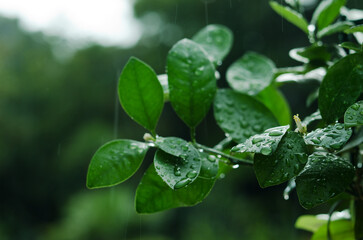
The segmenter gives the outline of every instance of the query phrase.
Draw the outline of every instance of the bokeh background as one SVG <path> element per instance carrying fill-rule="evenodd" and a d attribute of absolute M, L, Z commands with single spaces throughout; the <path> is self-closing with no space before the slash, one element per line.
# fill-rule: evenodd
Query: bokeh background
<path fill-rule="evenodd" d="M 109 7 L 100 8 L 85 1 L 64 1 L 57 5 L 55 1 L 7 1 L 14 3 L 10 11 L 3 0 L 0 6 L 0 239 L 80 240 L 85 239 L 211 239 L 309 239 L 309 233 L 294 229 L 294 223 L 299 215 L 326 211 L 326 205 L 307 212 L 299 206 L 295 191 L 286 202 L 282 196 L 284 185 L 261 190 L 251 168 L 241 167 L 234 170 L 218 181 L 211 193 L 204 202 L 194 207 L 175 209 L 151 215 L 137 215 L 134 209 L 134 194 L 143 172 L 152 160 L 153 152 L 149 151 L 140 171 L 126 182 L 110 189 L 88 190 L 85 186 L 87 168 L 93 154 L 103 143 L 116 138 L 142 139 L 144 129 L 131 121 L 121 108 L 117 98 L 116 89 L 119 74 L 130 56 L 136 56 L 151 65 L 159 75 L 164 73 L 167 53 L 171 46 L 183 37 L 190 37 L 207 24 L 224 24 L 234 32 L 234 44 L 231 52 L 219 68 L 222 78 L 218 83 L 220 87 L 227 87 L 224 77 L 227 67 L 247 51 L 254 51 L 265 55 L 273 60 L 278 67 L 293 66 L 299 64 L 289 58 L 288 52 L 291 48 L 307 46 L 309 41 L 302 32 L 284 20 L 271 10 L 267 0 L 145 0 L 93 1 Z M 312 84 L 297 85 L 290 84 L 281 88 L 290 104 L 292 114 L 299 113 L 303 117 L 312 112 L 317 105 L 306 108 L 305 97 L 316 87 Z M 188 131 L 167 102 L 157 129 L 160 135 L 188 138 Z M 223 133 L 214 122 L 211 111 L 197 129 L 197 141 L 212 147 L 223 139 Z M 75 16 L 83 20 L 76 23 L 67 18 L 67 13 L 54 18 L 52 24 L 47 24 L 47 20 L 39 17 L 42 13 L 52 16 L 57 8 L 72 9 L 70 17 Z M 304 0 L 303 2 L 308 20 L 317 0 Z M 363 9 L 362 0 L 349 0 L 348 7 Z M 91 30 L 91 21 L 96 19 L 99 29 Z M 336 36 L 328 40 L 337 41 Z M 46 6 L 53 5 L 48 11 Z"/>

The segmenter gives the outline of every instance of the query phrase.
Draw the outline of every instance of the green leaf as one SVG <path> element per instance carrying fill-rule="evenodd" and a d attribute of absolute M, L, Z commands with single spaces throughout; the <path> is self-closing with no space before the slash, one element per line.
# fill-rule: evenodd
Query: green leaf
<path fill-rule="evenodd" d="M 346 127 L 350 127 L 363 125 L 363 100 L 362 100 L 350 106 L 346 111 L 344 115 L 344 123 Z"/>
<path fill-rule="evenodd" d="M 351 27 L 353 25 L 351 22 L 345 21 L 343 22 L 338 22 L 334 24 L 328 26 L 319 31 L 318 30 L 317 37 L 320 38 L 330 35 L 340 32 L 342 32 L 347 29 Z"/>
<path fill-rule="evenodd" d="M 167 62 L 167 69 L 170 94 L 170 101 L 176 113 L 189 127 L 193 128 L 199 124 L 205 116 L 209 109 L 214 97 L 216 89 L 215 69 L 202 47 L 192 41 L 187 39 L 183 39 L 173 46 L 168 55 Z"/>
<path fill-rule="evenodd" d="M 304 167 L 307 161 L 307 148 L 303 139 L 299 133 L 293 132 L 287 132 L 281 140 L 275 152 L 271 155 L 267 156 L 260 154 L 255 154 L 254 161 L 254 168 L 256 176 L 260 186 L 263 188 L 271 186 L 280 184 L 292 178 L 298 174 Z"/>
<path fill-rule="evenodd" d="M 285 7 L 281 5 L 274 1 L 270 1 L 270 5 L 274 11 L 291 23 L 298 27 L 307 34 L 308 34 L 308 24 L 305 18 L 299 13 L 295 11 L 288 7 Z"/>
<path fill-rule="evenodd" d="M 336 125 L 329 125 L 325 128 L 321 129 L 322 128 L 319 128 L 309 133 L 304 137 L 306 144 L 311 145 L 318 146 L 330 149 L 338 150 L 342 148 L 344 144 L 348 141 L 352 134 L 352 130 L 350 129 L 346 129 L 344 128 L 344 124 L 338 123 L 334 124 Z"/>
<path fill-rule="evenodd" d="M 278 126 L 278 122 L 273 115 L 262 103 L 247 95 L 235 92 L 229 89 L 222 89 L 217 91 L 214 103 L 214 115 L 217 123 L 222 130 L 238 143 L 242 142 L 251 136 L 261 133 L 266 129 L 276 126 Z"/>
<path fill-rule="evenodd" d="M 215 66 L 220 65 L 225 56 L 229 53 L 233 43 L 233 35 L 230 29 L 224 26 L 220 25 L 208 25 L 193 36 L 192 40 L 197 43 L 201 45 L 206 52 L 210 59 L 215 65 Z"/>
<path fill-rule="evenodd" d="M 184 187 L 191 183 L 196 179 L 200 172 L 201 166 L 201 160 L 198 152 L 192 145 L 181 139 L 173 137 L 167 138 L 157 138 L 156 144 L 162 151 L 157 151 L 154 158 L 154 164 L 157 172 L 162 178 L 172 189 L 176 189 Z"/>
<path fill-rule="evenodd" d="M 209 179 L 213 179 L 217 177 L 219 169 L 219 158 L 213 155 L 210 155 L 204 152 L 201 152 L 200 155 L 202 164 L 199 176 L 199 178 Z"/>
<path fill-rule="evenodd" d="M 317 111 L 313 113 L 305 118 L 304 119 L 302 122 L 303 125 L 307 126 L 311 123 L 318 120 L 321 120 L 322 118 L 319 110 L 317 110 Z"/>
<path fill-rule="evenodd" d="M 275 117 L 278 121 L 280 125 L 283 125 L 290 124 L 292 119 L 289 105 L 282 93 L 279 90 L 272 86 L 270 86 L 259 92 L 256 96 L 256 98 L 260 101 L 273 113 Z"/>
<path fill-rule="evenodd" d="M 321 226 L 327 223 L 327 220 L 317 218 L 317 216 L 313 215 L 303 215 L 298 218 L 295 223 L 295 228 L 304 230 L 312 232 L 316 232 Z"/>
<path fill-rule="evenodd" d="M 255 95 L 257 94 L 268 86 L 269 86 L 273 78 L 275 67 L 274 63 L 266 57 L 256 53 L 249 52 L 235 62 L 228 68 L 226 76 L 228 83 L 233 90 L 250 95 Z"/>
<path fill-rule="evenodd" d="M 139 168 L 144 158 L 148 148 L 147 144 L 140 142 L 129 140 L 115 140 L 107 143 L 99 148 L 93 156 L 88 169 L 87 180 L 87 187 L 92 189 L 93 188 L 109 187 L 120 183 L 131 177 Z"/>
<path fill-rule="evenodd" d="M 356 147 L 362 143 L 363 143 L 363 128 L 358 128 L 354 135 L 350 140 L 338 153 L 341 153 L 348 150 L 352 149 L 352 148 Z"/>
<path fill-rule="evenodd" d="M 201 202 L 210 192 L 214 185 L 215 179 L 203 179 L 198 177 L 198 179 L 184 188 L 176 190 L 172 190 L 161 178 L 156 172 L 154 167 L 152 164 L 145 173 L 136 191 L 135 207 L 138 213 L 153 213 L 167 209 L 195 205 Z"/>
<path fill-rule="evenodd" d="M 351 42 L 344 42 L 340 44 L 339 45 L 339 46 L 347 49 L 353 50 L 358 52 L 363 50 L 362 48 L 359 44 Z"/>
<path fill-rule="evenodd" d="M 350 28 L 345 30 L 344 32 L 347 34 L 349 34 L 359 32 L 363 32 L 363 24 L 355 26 L 354 26 Z"/>
<path fill-rule="evenodd" d="M 334 240 L 355 240 L 354 233 L 353 225 L 351 221 L 347 220 L 336 220 L 338 221 L 334 221 L 330 222 L 330 230 L 331 238 Z M 313 234 L 311 240 L 326 240 L 328 239 L 327 232 L 327 223 L 323 225 Z"/>
<path fill-rule="evenodd" d="M 120 102 L 127 114 L 135 121 L 152 132 L 155 130 L 157 123 L 162 111 L 164 102 L 163 97 L 163 90 L 159 82 L 155 73 L 152 68 L 137 58 L 131 57 L 127 63 L 122 72 L 119 80 L 118 91 Z"/>
<path fill-rule="evenodd" d="M 331 24 L 336 18 L 339 14 L 340 8 L 345 5 L 346 1 L 347 0 L 323 0 L 318 6 L 315 10 L 312 17 L 311 24 L 316 25 L 317 25 L 318 29 L 321 30 Z"/>
<path fill-rule="evenodd" d="M 265 155 L 270 155 L 275 152 L 276 149 L 282 138 L 290 127 L 289 125 L 285 125 L 287 126 L 282 126 L 271 128 L 268 129 L 263 132 L 265 133 L 255 135 L 249 138 L 243 143 L 239 144 L 231 149 L 231 152 L 238 152 L 242 153 L 246 152 L 255 153 L 259 153 Z"/>
<path fill-rule="evenodd" d="M 351 163 L 344 159 L 333 154 L 324 152 L 316 152 L 308 157 L 308 162 L 303 170 L 296 178 L 296 188 L 300 203 L 304 208 L 309 209 L 327 201 L 331 198 L 343 192 L 352 182 L 354 175 L 354 169 Z"/>
<path fill-rule="evenodd" d="M 157 77 L 162 87 L 164 96 L 164 102 L 168 102 L 169 100 L 169 91 L 168 78 L 167 74 L 160 74 L 162 75 L 157 75 Z"/>
<path fill-rule="evenodd" d="M 355 102 L 363 90 L 363 54 L 351 54 L 341 59 L 328 69 L 328 71 L 323 80 L 319 90 L 319 97 L 318 102 L 320 111 L 324 121 L 327 123 L 334 123 L 338 118 L 342 117 L 347 108 Z"/>
<path fill-rule="evenodd" d="M 332 56 L 332 51 L 334 51 L 334 49 L 330 47 L 324 45 L 320 46 L 312 45 L 313 46 L 291 49 L 289 52 L 289 56 L 293 59 L 300 62 L 306 63 L 313 62 L 323 64 L 325 64 L 325 62 L 330 60 Z"/>

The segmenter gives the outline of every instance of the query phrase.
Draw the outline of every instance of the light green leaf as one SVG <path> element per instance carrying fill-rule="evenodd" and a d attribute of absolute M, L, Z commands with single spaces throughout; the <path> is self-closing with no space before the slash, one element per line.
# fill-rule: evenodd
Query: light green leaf
<path fill-rule="evenodd" d="M 193 41 L 187 39 L 183 39 L 173 46 L 168 55 L 167 62 L 167 70 L 170 94 L 170 101 L 176 113 L 189 127 L 194 128 L 202 121 L 209 109 L 214 97 L 216 89 L 215 69 L 202 47 Z"/>
<path fill-rule="evenodd" d="M 353 25 L 351 22 L 345 21 L 343 22 L 338 22 L 334 24 L 328 26 L 319 31 L 318 30 L 317 37 L 320 38 L 324 37 L 330 35 L 331 35 L 335 33 L 342 32 L 347 29 L 348 29 Z"/>
<path fill-rule="evenodd" d="M 208 25 L 193 36 L 192 40 L 197 43 L 201 45 L 206 52 L 210 59 L 215 65 L 215 66 L 220 65 L 225 56 L 229 53 L 233 43 L 233 35 L 230 29 L 224 26 L 220 25 L 216 25 Z"/>
<path fill-rule="evenodd" d="M 249 95 L 255 95 L 257 94 L 268 86 L 269 86 L 273 78 L 275 67 L 274 63 L 266 57 L 256 53 L 249 52 L 235 62 L 228 68 L 227 73 L 227 81 L 231 88 L 238 92 L 245 93 Z"/>
<path fill-rule="evenodd" d="M 330 149 L 338 150 L 342 148 L 344 144 L 348 141 L 352 134 L 352 130 L 350 129 L 346 129 L 344 128 L 344 124 L 338 123 L 337 123 L 333 125 L 328 125 L 327 127 L 323 129 L 319 128 L 309 133 L 304 137 L 306 144 L 311 145 L 318 146 Z"/>
<path fill-rule="evenodd" d="M 319 97 L 318 101 L 319 109 L 323 118 L 326 123 L 333 123 L 343 115 L 347 108 L 357 100 L 363 89 L 363 54 L 351 54 L 341 59 L 328 69 L 328 71 L 323 80 L 319 90 Z"/>
<path fill-rule="evenodd" d="M 162 111 L 164 103 L 163 96 L 163 91 L 155 73 L 147 64 L 136 58 L 132 57 L 127 63 L 122 72 L 119 80 L 118 91 L 120 102 L 123 108 L 130 117 L 144 127 L 152 132 L 155 130 L 157 123 Z"/>
<path fill-rule="evenodd" d="M 354 234 L 354 230 L 352 222 L 348 220 L 336 220 L 338 221 L 334 221 L 330 222 L 330 230 L 331 238 L 334 240 L 355 240 Z M 313 234 L 311 240 L 326 240 L 328 239 L 327 232 L 327 223 L 323 225 Z"/>
<path fill-rule="evenodd" d="M 331 198 L 343 192 L 352 182 L 354 175 L 354 168 L 350 162 L 333 154 L 322 152 L 316 152 L 308 157 L 308 162 L 303 170 L 296 178 L 296 187 L 300 203 L 304 208 L 309 209 L 327 201 Z"/>
<path fill-rule="evenodd" d="M 157 172 L 168 185 L 173 189 L 181 188 L 186 186 L 191 183 L 196 179 L 200 172 L 201 166 L 201 160 L 198 151 L 189 143 L 179 138 L 172 137 L 164 138 L 158 137 L 155 143 L 162 151 L 158 150 L 155 155 L 154 160 L 154 164 Z"/>
<path fill-rule="evenodd" d="M 256 98 L 260 101 L 273 113 L 275 117 L 278 121 L 280 125 L 283 125 L 290 124 L 292 119 L 289 105 L 287 101 L 283 95 L 279 90 L 272 86 L 269 86 L 263 90 L 256 95 Z"/>
<path fill-rule="evenodd" d="M 359 32 L 363 32 L 363 24 L 355 26 L 354 26 L 350 28 L 345 30 L 344 32 L 347 34 L 349 34 Z"/>
<path fill-rule="evenodd" d="M 135 207 L 138 213 L 153 213 L 173 208 L 188 206 L 193 206 L 201 202 L 210 192 L 214 185 L 215 179 L 203 179 L 198 177 L 198 179 L 184 188 L 176 190 L 172 190 L 161 178 L 156 172 L 154 167 L 152 164 L 145 173 L 136 191 Z"/>
<path fill-rule="evenodd" d="M 308 34 L 308 24 L 305 18 L 299 13 L 288 7 L 285 7 L 281 5 L 274 1 L 270 1 L 270 5 L 274 11 L 291 23 L 298 27 L 307 34 Z"/>
<path fill-rule="evenodd" d="M 340 44 L 339 45 L 339 46 L 347 49 L 353 50 L 359 52 L 359 51 L 363 51 L 363 50 L 362 46 L 356 43 L 350 42 L 344 42 Z"/>
<path fill-rule="evenodd" d="M 344 124 L 346 127 L 350 127 L 363 125 L 363 100 L 356 103 L 355 103 L 348 108 L 344 115 Z"/>
<path fill-rule="evenodd" d="M 340 8 L 345 5 L 346 1 L 347 0 L 325 0 L 321 1 L 317 8 L 315 10 L 312 17 L 311 24 L 317 26 L 319 30 L 321 30 L 331 24 L 336 18 L 339 14 Z"/>
<path fill-rule="evenodd" d="M 327 220 L 321 219 L 314 215 L 303 215 L 298 218 L 295 223 L 295 228 L 304 230 L 312 232 L 316 232 L 321 226 L 327 223 Z"/>
<path fill-rule="evenodd" d="M 214 116 L 220 128 L 234 140 L 239 144 L 251 136 L 261 133 L 266 129 L 276 126 L 278 126 L 278 122 L 273 115 L 263 104 L 256 100 L 254 98 L 244 94 L 238 93 L 228 89 L 222 89 L 217 92 L 214 103 Z"/>
<path fill-rule="evenodd" d="M 239 144 L 231 149 L 231 152 L 237 152 L 242 153 L 246 152 L 255 153 L 260 153 L 264 155 L 270 155 L 275 152 L 276 149 L 282 138 L 290 127 L 289 125 L 285 125 L 287 126 L 282 126 L 271 128 L 268 129 L 263 132 L 265 133 L 255 135 L 249 138 L 243 143 Z"/>
<path fill-rule="evenodd" d="M 301 135 L 295 132 L 287 132 L 281 140 L 275 152 L 271 155 L 267 156 L 260 154 L 255 154 L 254 161 L 254 168 L 256 176 L 260 186 L 263 188 L 271 186 L 280 184 L 292 178 L 298 174 L 304 167 L 307 161 L 307 148 Z"/>
<path fill-rule="evenodd" d="M 167 74 L 160 74 L 162 75 L 157 75 L 157 77 L 162 87 L 164 96 L 164 102 L 168 102 L 169 100 L 169 91 L 168 78 Z"/>
<path fill-rule="evenodd" d="M 116 140 L 109 142 L 99 148 L 94 155 L 89 165 L 87 177 L 87 188 L 97 188 L 113 186 L 126 180 L 134 174 L 140 166 L 144 158 L 148 148 L 147 144 L 140 142 L 129 140 Z"/>

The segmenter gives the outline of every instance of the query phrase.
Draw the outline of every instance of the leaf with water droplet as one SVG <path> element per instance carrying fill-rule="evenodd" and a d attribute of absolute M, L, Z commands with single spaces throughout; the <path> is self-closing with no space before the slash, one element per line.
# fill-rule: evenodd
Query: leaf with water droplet
<path fill-rule="evenodd" d="M 321 30 L 330 25 L 336 18 L 339 14 L 340 8 L 345 5 L 346 1 L 347 0 L 325 0 L 320 2 L 320 3 L 316 8 L 314 12 L 311 20 L 311 24 L 317 26 L 319 30 Z"/>
<path fill-rule="evenodd" d="M 171 103 L 173 108 L 179 117 L 190 127 L 196 127 L 202 120 L 208 111 L 213 100 L 216 89 L 215 69 L 213 65 L 210 61 L 207 55 L 200 45 L 188 39 L 183 39 L 174 45 L 168 54 L 167 63 L 167 70 Z"/>
<path fill-rule="evenodd" d="M 193 36 L 192 40 L 201 45 L 206 52 L 210 59 L 216 66 L 221 64 L 221 62 L 224 58 L 229 52 L 232 46 L 233 40 L 233 35 L 230 29 L 224 26 L 220 25 L 216 25 L 208 25 Z"/>
<path fill-rule="evenodd" d="M 244 93 L 250 95 L 255 95 L 257 94 L 268 86 L 269 86 L 273 78 L 275 67 L 274 63 L 266 57 L 253 52 L 249 52 L 239 59 L 228 68 L 226 77 L 229 84 L 231 88 L 238 92 Z"/>
<path fill-rule="evenodd" d="M 338 123 L 337 123 L 333 125 L 328 125 L 327 127 L 323 129 L 319 128 L 309 133 L 305 136 L 304 137 L 306 144 L 311 145 L 318 146 L 330 149 L 338 150 L 342 148 L 344 144 L 348 141 L 352 134 L 352 130 L 350 129 L 346 129 L 344 128 L 344 124 Z"/>
<path fill-rule="evenodd" d="M 296 176 L 304 167 L 307 160 L 307 148 L 303 139 L 299 133 L 293 132 L 287 132 L 282 138 L 279 142 L 277 148 L 271 155 L 267 156 L 259 153 L 255 154 L 254 161 L 254 168 L 257 179 L 261 187 L 265 188 L 271 186 L 280 184 Z"/>
<path fill-rule="evenodd" d="M 275 151 L 279 143 L 286 132 L 289 128 L 289 124 L 285 126 L 281 126 L 268 129 L 263 132 L 265 133 L 255 135 L 246 140 L 244 143 L 239 144 L 231 149 L 231 152 L 237 152 L 241 153 L 246 152 L 256 153 L 260 153 L 264 155 L 269 155 Z"/>
<path fill-rule="evenodd" d="M 193 182 L 191 184 L 189 178 L 184 178 L 179 181 L 177 188 L 182 185 L 187 184 L 176 190 L 171 189 L 162 179 L 157 173 L 153 165 L 152 165 L 147 169 L 136 191 L 135 203 L 136 211 L 139 213 L 153 213 L 173 208 L 188 206 L 193 206 L 201 202 L 209 193 L 213 187 L 216 179 L 209 179 L 197 177 L 197 179 Z"/>
<path fill-rule="evenodd" d="M 263 104 L 256 100 L 254 98 L 244 94 L 235 92 L 229 89 L 219 89 L 217 92 L 214 102 L 214 115 L 218 125 L 222 128 L 222 130 L 238 143 L 242 142 L 249 137 L 262 132 L 266 129 L 279 125 L 274 116 Z"/>
<path fill-rule="evenodd" d="M 303 170 L 296 178 L 296 188 L 300 203 L 303 207 L 308 209 L 318 205 L 327 201 L 331 198 L 343 192 L 352 182 L 354 175 L 354 168 L 350 162 L 345 159 L 330 153 L 322 152 L 316 152 L 308 157 L 308 162 Z M 311 191 L 315 186 L 315 192 Z"/>
<path fill-rule="evenodd" d="M 304 119 L 302 122 L 302 125 L 308 126 L 311 123 L 318 120 L 321 120 L 322 118 L 319 110 L 317 110 L 317 111 L 306 117 Z"/>
<path fill-rule="evenodd" d="M 92 189 L 94 188 L 109 187 L 120 183 L 131 177 L 139 168 L 144 158 L 148 148 L 148 145 L 144 143 L 131 140 L 125 140 L 114 140 L 107 143 L 100 147 L 93 156 L 88 169 L 87 178 L 87 187 Z"/>
<path fill-rule="evenodd" d="M 344 124 L 346 127 L 350 127 L 359 126 L 363 125 L 363 100 L 358 102 L 357 102 L 350 106 L 346 111 L 344 115 Z"/>
<path fill-rule="evenodd" d="M 328 69 L 327 73 L 325 76 L 319 89 L 319 100 L 318 98 L 319 107 L 323 120 L 327 123 L 333 123 L 338 119 L 342 117 L 349 106 L 355 103 L 363 90 L 363 54 L 359 53 L 351 54 L 341 59 Z"/>
<path fill-rule="evenodd" d="M 219 162 L 217 157 L 213 155 L 210 155 L 206 153 L 202 152 L 201 154 L 200 152 L 201 160 L 202 164 L 199 176 L 201 178 L 209 179 L 214 178 L 216 178 L 218 173 L 219 167 Z"/>
<path fill-rule="evenodd" d="M 163 90 L 157 78 L 157 76 L 153 69 L 145 63 L 136 58 L 132 57 L 128 61 L 123 70 L 120 77 L 118 87 L 118 93 L 120 102 L 123 108 L 132 119 L 150 131 L 154 131 L 162 111 L 164 105 Z"/>

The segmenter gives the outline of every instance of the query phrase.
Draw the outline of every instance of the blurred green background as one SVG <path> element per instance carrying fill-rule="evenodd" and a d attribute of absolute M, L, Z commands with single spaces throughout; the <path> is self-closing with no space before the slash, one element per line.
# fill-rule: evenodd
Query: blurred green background
<path fill-rule="evenodd" d="M 233 48 L 219 69 L 222 77 L 218 87 L 227 87 L 224 76 L 227 67 L 247 51 L 256 51 L 272 59 L 278 67 L 298 65 L 287 56 L 290 48 L 308 46 L 308 41 L 302 32 L 282 19 L 270 9 L 267 0 L 137 0 L 134 4 L 136 16 L 145 28 L 140 41 L 132 48 L 106 47 L 95 44 L 77 50 L 67 57 L 59 57 L 56 52 L 69 51 L 61 38 L 47 36 L 40 32 L 27 32 L 21 28 L 18 20 L 0 17 L 0 226 L 0 239 L 80 239 L 239 239 L 308 239 L 310 234 L 294 229 L 294 222 L 298 216 L 307 212 L 299 206 L 295 192 L 287 202 L 282 197 L 284 186 L 261 189 L 258 185 L 252 169 L 241 167 L 217 182 L 215 187 L 204 202 L 195 207 L 175 209 L 152 215 L 137 215 L 134 209 L 134 194 L 143 172 L 152 160 L 153 152 L 149 152 L 140 170 L 127 182 L 109 189 L 89 190 L 85 187 L 87 168 L 93 154 L 99 146 L 114 138 L 126 138 L 142 140 L 144 129 L 131 121 L 121 108 L 116 95 L 116 88 L 119 74 L 130 56 L 136 56 L 151 65 L 158 74 L 164 73 L 167 52 L 174 43 L 184 37 L 190 37 L 208 23 L 224 24 L 232 30 L 235 38 Z M 282 89 L 291 105 L 292 112 L 304 116 L 314 110 L 314 106 L 305 108 L 305 99 L 314 86 L 289 84 Z M 167 103 L 157 129 L 160 135 L 188 138 L 188 131 Z M 197 139 L 202 143 L 212 147 L 223 138 L 223 132 L 216 126 L 211 111 L 197 129 Z M 348 7 L 363 8 L 360 0 L 350 0 Z M 311 17 L 311 8 L 307 7 L 306 15 Z M 327 210 L 324 206 L 311 212 Z M 315 7 L 316 1 L 311 0 L 311 7 Z"/>

